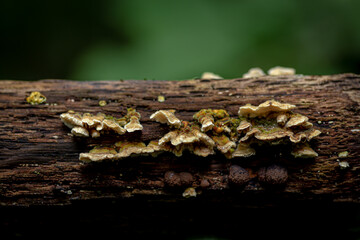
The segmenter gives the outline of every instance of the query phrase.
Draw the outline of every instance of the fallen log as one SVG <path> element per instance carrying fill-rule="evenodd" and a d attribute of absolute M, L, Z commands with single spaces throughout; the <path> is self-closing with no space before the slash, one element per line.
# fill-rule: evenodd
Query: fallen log
<path fill-rule="evenodd" d="M 32 82 L 18 81 L 2 81 L 0 88 L 0 201 L 2 206 L 42 206 L 65 205 L 97 199 L 119 199 L 140 197 L 150 199 L 184 201 L 183 194 L 185 187 L 175 188 L 168 187 L 164 181 L 165 172 L 190 172 L 193 177 L 192 187 L 196 189 L 198 199 L 209 201 L 216 201 L 220 195 L 226 202 L 238 201 L 240 197 L 244 204 L 268 204 L 276 193 L 276 201 L 305 200 L 323 200 L 333 202 L 360 202 L 360 182 L 360 120 L 360 75 L 343 74 L 329 76 L 267 76 L 245 79 L 214 80 L 198 79 L 182 81 L 105 81 L 83 82 L 60 80 L 44 80 Z M 106 136 L 99 139 L 80 139 L 69 134 L 69 130 L 60 120 L 59 115 L 69 110 L 94 113 L 100 112 L 118 117 L 125 115 L 127 108 L 134 108 L 142 115 L 141 122 L 144 128 L 141 133 L 127 136 L 146 142 L 160 138 L 169 130 L 162 125 L 149 119 L 150 115 L 161 109 L 175 109 L 178 117 L 184 120 L 191 120 L 193 115 L 202 108 L 224 109 L 235 117 L 240 106 L 249 103 L 256 105 L 270 99 L 297 105 L 296 112 L 304 115 L 323 133 L 316 139 L 315 148 L 319 156 L 312 160 L 292 160 L 285 163 L 289 173 L 288 180 L 285 186 L 279 189 L 270 189 L 257 182 L 256 172 L 266 157 L 246 159 L 227 159 L 217 154 L 204 158 L 188 154 L 179 158 L 170 154 L 164 154 L 157 157 L 138 157 L 115 162 L 84 164 L 78 160 L 80 152 L 86 152 L 100 141 L 105 144 L 115 140 L 113 136 Z M 232 164 L 239 165 L 249 170 L 252 180 L 242 188 L 230 187 L 228 181 L 229 169 Z M 33 91 L 40 91 L 47 99 L 46 103 L 35 105 L 30 104 L 25 100 Z M 158 101 L 158 96 L 164 96 L 166 101 Z M 102 100 L 106 101 L 106 105 L 98 103 Z M 344 167 L 345 162 L 350 165 Z"/>

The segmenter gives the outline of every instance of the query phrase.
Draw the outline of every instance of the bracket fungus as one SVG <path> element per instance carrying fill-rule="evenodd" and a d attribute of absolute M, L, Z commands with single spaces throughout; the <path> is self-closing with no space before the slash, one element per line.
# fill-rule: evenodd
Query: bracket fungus
<path fill-rule="evenodd" d="M 232 152 L 231 156 L 232 158 L 237 157 L 249 157 L 255 155 L 256 153 L 255 149 L 254 149 L 247 144 L 242 143 L 238 143 L 235 150 Z"/>
<path fill-rule="evenodd" d="M 178 156 L 182 156 L 184 151 L 188 151 L 193 154 L 204 157 L 215 154 L 215 149 L 229 159 L 234 158 L 254 156 L 259 147 L 283 144 L 291 147 L 293 157 L 309 158 L 319 156 L 308 143 L 322 132 L 313 128 L 313 124 L 309 122 L 308 117 L 293 112 L 295 105 L 269 100 L 257 106 L 248 104 L 239 108 L 238 117 L 231 117 L 227 111 L 222 109 L 202 109 L 193 115 L 194 122 L 182 121 L 176 117 L 173 110 L 160 110 L 151 115 L 150 119 L 169 126 L 169 132 L 159 139 L 150 141 L 148 145 L 142 142 L 132 141 L 117 142 L 111 146 L 95 148 L 88 153 L 80 154 L 80 160 L 87 161 L 117 160 L 131 156 L 148 155 L 156 156 L 163 152 L 170 152 Z M 129 108 L 126 115 L 120 119 L 100 113 L 95 115 L 88 113 L 81 114 L 71 111 L 61 114 L 61 120 L 70 128 L 73 135 L 84 137 L 99 137 L 102 133 L 114 132 L 120 135 L 130 132 L 138 131 L 144 129 L 140 122 L 141 115 L 135 109 Z M 115 150 L 109 152 L 109 148 Z"/>
<path fill-rule="evenodd" d="M 319 130 L 314 129 L 312 123 L 308 122 L 309 118 L 297 113 L 293 113 L 292 111 L 296 106 L 291 104 L 281 103 L 274 100 L 270 100 L 255 106 L 248 104 L 239 108 L 239 118 L 247 118 L 241 122 L 238 127 L 238 132 L 245 134 L 240 138 L 239 143 L 251 145 L 257 144 L 258 145 L 268 144 L 272 145 L 283 144 L 288 144 L 292 145 L 293 150 L 292 154 L 296 157 L 308 158 L 309 157 L 316 157 L 317 153 L 307 144 L 304 149 L 304 143 L 309 141 L 321 134 Z"/>
<path fill-rule="evenodd" d="M 241 77 L 246 78 L 260 77 L 265 75 L 264 71 L 260 68 L 257 67 L 249 69 L 250 70 Z"/>
<path fill-rule="evenodd" d="M 225 110 L 219 109 L 211 110 L 213 109 L 203 109 L 194 114 L 193 116 L 194 120 L 200 123 L 201 125 L 201 131 L 206 132 L 213 129 L 214 127 L 218 128 L 218 126 L 215 126 L 215 121 L 229 117 L 229 115 Z"/>
<path fill-rule="evenodd" d="M 254 106 L 250 104 L 246 104 L 245 106 L 241 106 L 239 109 L 238 113 L 240 117 L 242 116 L 251 118 L 260 117 L 266 117 L 269 113 L 274 112 L 278 113 L 282 112 L 286 112 L 290 111 L 296 107 L 295 105 L 285 103 L 281 103 L 274 100 L 269 100 L 257 106 Z"/>
<path fill-rule="evenodd" d="M 181 121 L 176 117 L 174 113 L 176 111 L 172 110 L 159 110 L 150 116 L 150 119 L 160 123 L 165 123 L 176 128 L 179 128 L 181 125 Z"/>
<path fill-rule="evenodd" d="M 294 150 L 290 153 L 296 158 L 313 158 L 318 156 L 318 155 L 311 147 L 306 144 L 303 144 L 296 146 Z"/>
<path fill-rule="evenodd" d="M 196 197 L 197 195 L 197 193 L 195 189 L 196 188 L 190 187 L 188 188 L 183 192 L 182 196 L 185 198 Z"/>
<path fill-rule="evenodd" d="M 231 158 L 232 157 L 228 157 L 235 151 L 236 146 L 237 146 L 235 142 L 231 141 L 226 135 L 224 135 L 216 136 L 216 135 L 212 137 L 212 138 L 216 144 L 217 149 L 222 153 L 229 158 Z"/>
<path fill-rule="evenodd" d="M 277 66 L 275 67 L 274 67 L 268 70 L 268 75 L 278 76 L 279 75 L 295 75 L 295 70 L 294 68 L 290 68 L 278 66 Z"/>
<path fill-rule="evenodd" d="M 212 79 L 222 79 L 224 78 L 214 73 L 210 72 L 205 72 L 201 75 L 201 79 L 211 80 Z"/>
<path fill-rule="evenodd" d="M 139 121 L 141 115 L 133 109 L 129 108 L 126 116 L 122 118 L 116 118 L 112 116 L 101 113 L 94 115 L 90 113 L 85 113 L 83 114 L 75 112 L 71 110 L 66 113 L 60 114 L 61 121 L 68 127 L 72 129 L 71 132 L 73 135 L 81 137 L 88 137 L 90 136 L 94 138 L 100 137 L 101 133 L 114 132 L 117 134 L 122 135 L 128 132 L 133 132 L 138 130 L 142 130 L 143 128 Z"/>
<path fill-rule="evenodd" d="M 131 116 L 129 122 L 123 127 L 125 128 L 127 132 L 132 132 L 140 130 L 140 132 L 143 128 L 143 127 L 140 123 L 138 118 L 135 116 Z"/>
<path fill-rule="evenodd" d="M 88 137 L 90 136 L 95 137 L 99 137 L 101 132 L 105 132 L 112 131 L 116 133 L 122 135 L 127 131 L 122 127 L 120 126 L 116 118 L 109 116 L 104 115 L 106 114 L 99 113 L 95 115 L 88 113 L 81 114 L 70 110 L 66 113 L 61 114 L 60 117 L 63 123 L 68 127 L 72 129 L 71 131 L 75 136 Z M 88 133 L 91 132 L 91 135 Z"/>
<path fill-rule="evenodd" d="M 152 144 L 148 144 L 148 147 L 144 142 L 140 142 L 118 141 L 114 145 L 106 147 L 98 146 L 93 149 L 88 153 L 81 153 L 79 159 L 80 160 L 86 162 L 94 162 L 106 160 L 118 160 L 130 157 L 142 156 L 151 154 L 159 150 Z"/>
<path fill-rule="evenodd" d="M 195 125 L 191 125 L 187 122 L 184 121 L 181 128 L 177 129 L 166 134 L 159 140 L 159 144 L 161 148 L 167 151 L 173 152 L 177 157 L 182 156 L 183 151 L 187 150 L 199 156 L 205 157 L 215 153 L 213 149 L 216 143 L 207 135 L 201 132 L 199 128 Z"/>
<path fill-rule="evenodd" d="M 174 111 L 164 110 L 160 110 L 153 114 L 150 118 L 158 122 L 167 124 L 171 127 L 177 128 L 169 132 L 162 137 L 158 142 L 159 147 L 164 151 L 168 151 L 173 153 L 177 156 L 182 156 L 183 150 L 188 150 L 197 155 L 205 157 L 214 153 L 214 147 L 227 158 L 244 157 L 249 157 L 256 154 L 255 149 L 251 146 L 256 145 L 261 146 L 265 144 L 271 145 L 288 144 L 294 149 L 318 136 L 321 132 L 313 128 L 313 124 L 309 122 L 307 117 L 291 111 L 297 106 L 291 104 L 281 103 L 274 100 L 269 100 L 257 106 L 248 104 L 239 108 L 239 118 L 232 118 L 224 109 L 202 109 L 193 115 L 194 122 L 182 121 L 174 116 Z M 313 154 L 308 153 L 311 148 L 307 145 L 308 154 L 292 154 L 297 157 L 314 157 L 318 155 L 312 149 Z"/>

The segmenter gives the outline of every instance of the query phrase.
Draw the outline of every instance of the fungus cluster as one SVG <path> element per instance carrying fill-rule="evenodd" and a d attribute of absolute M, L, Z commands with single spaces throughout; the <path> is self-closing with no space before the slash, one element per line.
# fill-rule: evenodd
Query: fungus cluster
<path fill-rule="evenodd" d="M 313 124 L 309 122 L 307 117 L 297 113 L 293 113 L 292 110 L 297 106 L 289 104 L 285 104 L 272 100 L 263 103 L 258 106 L 254 106 L 250 104 L 240 107 L 238 114 L 242 120 L 237 129 L 240 135 L 239 144 L 243 144 L 243 146 L 258 145 L 268 144 L 272 145 L 285 144 L 290 144 L 293 149 L 292 154 L 296 157 L 308 158 L 309 157 L 316 157 L 317 153 L 307 144 L 314 138 L 318 136 L 321 132 L 313 128 Z"/>
<path fill-rule="evenodd" d="M 143 128 L 139 121 L 141 117 L 140 113 L 136 112 L 136 110 L 129 108 L 127 113 L 125 117 L 118 118 L 100 113 L 94 115 L 90 113 L 85 113 L 83 114 L 75 112 L 71 110 L 66 113 L 61 114 L 60 117 L 62 121 L 67 127 L 71 128 L 71 132 L 74 136 L 83 137 L 94 137 L 92 138 L 100 137 L 101 133 L 115 132 L 117 134 L 121 135 L 127 132 L 141 131 Z"/>
<path fill-rule="evenodd" d="M 162 137 L 158 142 L 159 147 L 164 151 L 168 151 L 173 153 L 177 156 L 182 156 L 183 150 L 188 150 L 196 155 L 205 157 L 218 151 L 228 158 L 243 157 L 248 157 L 256 154 L 255 150 L 252 146 L 288 144 L 293 148 L 292 153 L 294 157 L 298 157 L 307 158 L 316 157 L 317 153 L 311 148 L 308 142 L 319 135 L 320 131 L 313 128 L 307 117 L 292 111 L 296 106 L 291 104 L 281 103 L 273 100 L 269 100 L 257 106 L 248 104 L 239 108 L 239 118 L 231 118 L 229 114 L 224 110 L 220 109 L 203 109 L 193 115 L 194 121 L 192 122 L 182 121 L 175 116 L 174 111 L 162 110 L 156 112 L 149 118 L 155 121 L 169 125 L 172 130 Z"/>
<path fill-rule="evenodd" d="M 206 134 L 201 131 L 199 126 L 195 124 L 186 121 L 182 121 L 174 115 L 174 111 L 164 110 L 160 110 L 151 115 L 150 119 L 162 123 L 169 125 L 172 130 L 166 134 L 158 141 L 158 145 L 162 151 L 166 151 L 174 153 L 177 157 L 182 156 L 183 151 L 187 150 L 191 152 L 196 155 L 205 157 L 211 154 L 215 153 L 213 149 L 216 143 Z"/>
<path fill-rule="evenodd" d="M 257 106 L 249 104 L 239 107 L 238 117 L 231 117 L 224 109 L 203 109 L 193 115 L 194 121 L 182 121 L 175 116 L 175 110 L 160 110 L 151 115 L 150 119 L 168 126 L 170 131 L 162 137 L 147 144 L 135 141 L 131 142 L 126 141 L 103 147 L 96 147 L 88 153 L 82 153 L 79 159 L 83 161 L 89 161 L 116 160 L 132 156 L 149 155 L 155 156 L 162 152 L 170 152 L 177 156 L 182 156 L 185 150 L 198 156 L 206 157 L 213 154 L 217 151 L 227 158 L 249 157 L 255 155 L 257 147 L 285 144 L 289 146 L 293 157 L 312 158 L 318 155 L 310 146 L 309 142 L 320 134 L 319 130 L 314 129 L 312 124 L 306 116 L 293 112 L 296 106 L 291 104 L 281 103 L 274 100 L 269 100 Z M 140 123 L 140 114 L 133 109 L 128 109 L 128 113 L 123 118 L 117 118 L 100 113 L 96 115 L 88 113 L 82 114 L 71 111 L 61 114 L 61 120 L 70 128 L 73 135 L 85 137 L 99 137 L 102 133 L 113 132 L 120 135 L 130 132 L 138 131 L 144 129 Z"/>
<path fill-rule="evenodd" d="M 290 68 L 278 66 L 271 68 L 267 71 L 268 75 L 276 76 L 283 75 L 295 75 L 295 71 L 296 72 L 294 68 Z M 265 76 L 266 75 L 262 69 L 257 67 L 255 68 L 251 68 L 247 73 L 243 74 L 243 78 L 249 78 Z"/>

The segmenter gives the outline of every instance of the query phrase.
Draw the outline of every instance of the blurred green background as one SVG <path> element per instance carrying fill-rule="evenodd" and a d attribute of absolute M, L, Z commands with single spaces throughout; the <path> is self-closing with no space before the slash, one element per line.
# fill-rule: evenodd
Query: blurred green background
<path fill-rule="evenodd" d="M 8 0 L 0 2 L 0 79 L 21 79 L 30 80 L 48 78 L 55 78 L 81 80 L 124 79 L 187 79 L 200 76 L 203 71 L 214 72 L 226 78 L 241 77 L 250 67 L 260 67 L 265 70 L 277 65 L 293 67 L 301 74 L 330 74 L 348 72 L 360 73 L 360 0 L 223 0 L 184 0 L 180 1 L 162 0 L 110 0 L 96 1 L 84 0 L 70 1 Z"/>

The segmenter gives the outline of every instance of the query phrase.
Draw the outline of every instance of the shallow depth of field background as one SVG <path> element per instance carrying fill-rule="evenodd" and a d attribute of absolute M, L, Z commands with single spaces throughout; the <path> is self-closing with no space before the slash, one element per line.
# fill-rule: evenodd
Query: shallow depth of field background
<path fill-rule="evenodd" d="M 301 74 L 330 74 L 348 72 L 360 73 L 360 0 L 271 0 L 195 0 L 172 1 L 168 0 L 105 0 L 101 1 L 81 0 L 73 1 L 5 0 L 0 3 L 0 79 L 18 79 L 31 80 L 47 78 L 55 78 L 79 80 L 97 80 L 142 79 L 177 80 L 198 77 L 205 71 L 212 71 L 226 78 L 241 77 L 250 67 L 260 67 L 265 70 L 277 65 L 293 67 Z"/>

